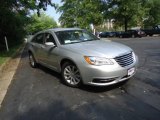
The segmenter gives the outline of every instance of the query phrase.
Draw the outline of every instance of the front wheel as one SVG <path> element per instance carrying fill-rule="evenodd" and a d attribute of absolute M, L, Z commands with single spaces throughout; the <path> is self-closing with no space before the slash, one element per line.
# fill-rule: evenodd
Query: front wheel
<path fill-rule="evenodd" d="M 71 87 L 78 87 L 82 84 L 81 77 L 80 73 L 77 67 L 77 66 L 72 63 L 68 62 L 67 62 L 63 64 L 62 67 L 62 76 L 65 83 L 67 85 Z"/>

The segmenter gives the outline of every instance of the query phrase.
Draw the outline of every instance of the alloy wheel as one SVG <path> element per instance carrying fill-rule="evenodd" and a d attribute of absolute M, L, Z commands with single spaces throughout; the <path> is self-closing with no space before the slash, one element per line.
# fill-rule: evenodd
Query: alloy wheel
<path fill-rule="evenodd" d="M 36 63 L 34 57 L 30 52 L 29 55 L 29 60 L 31 67 L 36 67 Z"/>
<path fill-rule="evenodd" d="M 63 73 L 63 76 L 67 84 L 71 86 L 76 86 L 80 83 L 81 79 L 81 78 L 78 68 L 74 65 L 69 65 L 65 66 Z"/>

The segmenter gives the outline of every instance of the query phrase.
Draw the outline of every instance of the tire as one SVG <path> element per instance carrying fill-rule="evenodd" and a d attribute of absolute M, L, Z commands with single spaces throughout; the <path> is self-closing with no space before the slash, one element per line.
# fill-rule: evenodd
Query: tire
<path fill-rule="evenodd" d="M 62 72 L 61 72 L 63 80 L 65 84 L 71 87 L 80 87 L 82 85 L 82 81 L 80 73 L 76 65 L 70 62 L 67 62 L 63 64 L 62 67 Z"/>
<path fill-rule="evenodd" d="M 30 51 L 29 56 L 29 62 L 32 68 L 36 68 L 37 67 L 37 63 L 32 53 Z"/>
<path fill-rule="evenodd" d="M 119 38 L 123 38 L 123 36 L 121 35 L 119 35 Z"/>
<path fill-rule="evenodd" d="M 133 33 L 131 37 L 134 38 L 135 38 L 135 35 Z"/>

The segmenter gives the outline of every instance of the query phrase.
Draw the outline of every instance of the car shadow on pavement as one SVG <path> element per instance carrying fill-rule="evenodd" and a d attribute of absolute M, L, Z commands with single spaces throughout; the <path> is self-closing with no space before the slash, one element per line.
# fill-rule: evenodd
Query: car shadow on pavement
<path fill-rule="evenodd" d="M 38 67 L 37 68 L 48 74 L 49 74 L 60 80 L 60 83 L 62 78 L 60 73 L 56 72 L 53 70 L 46 67 L 42 65 L 38 64 Z"/>
<path fill-rule="evenodd" d="M 85 91 L 97 93 L 105 92 L 113 90 L 119 88 L 121 91 L 123 89 L 123 85 L 126 84 L 126 80 L 125 82 L 118 83 L 114 85 L 106 86 L 96 86 L 84 85 L 80 87 L 80 89 Z"/>

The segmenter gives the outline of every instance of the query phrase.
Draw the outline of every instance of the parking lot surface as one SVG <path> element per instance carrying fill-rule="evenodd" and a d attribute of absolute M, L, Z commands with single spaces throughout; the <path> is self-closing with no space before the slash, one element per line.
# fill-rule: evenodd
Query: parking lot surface
<path fill-rule="evenodd" d="M 127 45 L 131 47 L 139 57 L 139 65 L 138 70 L 134 77 L 130 79 L 127 83 L 125 83 L 107 87 L 102 87 L 84 86 L 80 88 L 74 88 L 68 87 L 61 82 L 61 75 L 53 71 L 42 66 L 36 69 L 30 67 L 26 50 L 24 50 L 19 66 L 6 95 L 1 107 L 0 112 L 0 120 L 73 120 L 87 120 L 91 119 L 96 120 L 160 120 L 160 37 L 145 37 L 143 38 L 131 38 L 121 39 L 115 38 L 111 40 L 114 41 L 119 42 Z"/>

